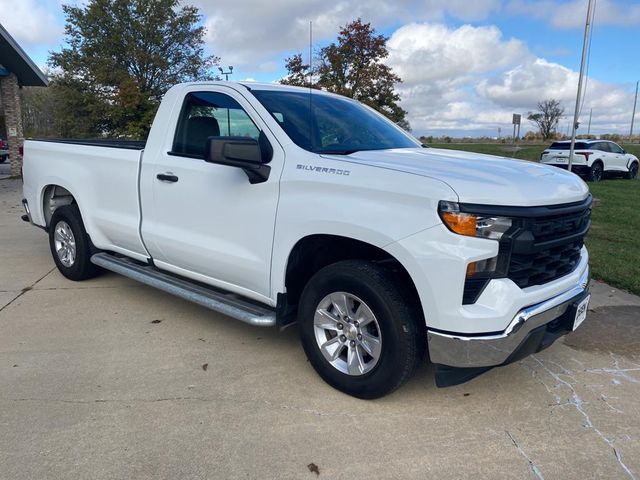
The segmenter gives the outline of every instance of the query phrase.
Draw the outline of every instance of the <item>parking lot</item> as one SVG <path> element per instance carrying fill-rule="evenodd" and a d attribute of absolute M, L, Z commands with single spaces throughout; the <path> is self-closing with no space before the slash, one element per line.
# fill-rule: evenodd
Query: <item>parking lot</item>
<path fill-rule="evenodd" d="M 54 269 L 45 232 L 21 221 L 20 181 L 0 179 L 0 479 L 63 478 L 403 478 L 530 478 L 537 479 L 640 478 L 640 299 L 595 282 L 590 315 L 582 327 L 547 350 L 518 363 L 492 371 L 464 385 L 438 390 L 434 385 L 432 368 L 426 363 L 409 383 L 389 397 L 374 401 L 357 400 L 333 390 L 318 377 L 307 362 L 293 327 L 282 332 L 249 326 L 110 273 L 84 283 L 69 282 Z"/>
<path fill-rule="evenodd" d="M 10 176 L 10 161 L 8 158 L 4 163 L 0 163 L 0 178 L 6 177 Z"/>

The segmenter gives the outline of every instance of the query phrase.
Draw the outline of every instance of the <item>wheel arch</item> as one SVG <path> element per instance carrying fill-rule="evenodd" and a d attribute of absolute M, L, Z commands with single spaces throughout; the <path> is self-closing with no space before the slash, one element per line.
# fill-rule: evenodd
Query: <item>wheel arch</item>
<path fill-rule="evenodd" d="M 43 187 L 41 191 L 41 198 L 40 203 L 42 210 L 43 218 L 46 228 L 48 228 L 53 214 L 57 208 L 64 205 L 77 204 L 76 198 L 71 191 L 67 188 L 58 184 L 51 183 Z"/>
<path fill-rule="evenodd" d="M 288 304 L 294 306 L 298 303 L 302 290 L 315 273 L 326 266 L 344 260 L 367 260 L 387 266 L 397 277 L 410 296 L 422 312 L 419 295 L 413 280 L 404 265 L 390 253 L 375 245 L 353 238 L 330 234 L 312 234 L 299 239 L 289 253 L 284 271 L 284 283 Z"/>

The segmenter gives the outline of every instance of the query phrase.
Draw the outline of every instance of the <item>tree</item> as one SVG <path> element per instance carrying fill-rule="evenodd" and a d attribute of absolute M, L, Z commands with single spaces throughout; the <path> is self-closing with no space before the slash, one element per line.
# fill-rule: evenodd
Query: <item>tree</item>
<path fill-rule="evenodd" d="M 280 84 L 295 86 L 302 86 L 307 87 L 311 86 L 314 88 L 320 88 L 316 83 L 311 84 L 312 78 L 310 75 L 310 64 L 305 64 L 300 53 L 298 53 L 286 59 L 285 67 L 288 73 L 287 77 L 280 80 Z"/>
<path fill-rule="evenodd" d="M 286 59 L 287 76 L 280 82 L 284 84 L 302 86 L 310 86 L 356 99 L 368 105 L 406 129 L 411 129 L 405 115 L 408 113 L 399 106 L 400 96 L 395 90 L 395 85 L 402 82 L 401 78 L 388 66 L 382 62 L 388 55 L 386 44 L 388 38 L 377 33 L 370 23 L 364 23 L 360 18 L 346 25 L 340 30 L 337 40 L 319 51 L 318 62 L 311 73 L 312 81 L 310 81 L 310 66 L 303 62 L 301 53 Z"/>
<path fill-rule="evenodd" d="M 564 113 L 564 108 L 558 100 L 552 99 L 541 101 L 537 103 L 538 112 L 529 114 L 527 118 L 538 126 L 541 135 L 544 140 L 550 140 L 557 127 L 560 119 Z"/>
<path fill-rule="evenodd" d="M 66 18 L 65 33 L 67 46 L 49 56 L 49 64 L 59 72 L 53 79 L 62 87 L 71 89 L 66 97 L 70 104 L 88 102 L 87 95 L 95 99 L 98 105 L 87 105 L 90 111 L 103 117 L 89 119 L 89 123 L 94 123 L 105 133 L 121 136 L 142 138 L 146 136 L 162 95 L 175 83 L 213 78 L 212 69 L 218 62 L 218 57 L 204 55 L 204 27 L 199 24 L 201 18 L 198 9 L 192 6 L 181 6 L 179 0 L 90 0 L 85 6 L 62 5 Z"/>

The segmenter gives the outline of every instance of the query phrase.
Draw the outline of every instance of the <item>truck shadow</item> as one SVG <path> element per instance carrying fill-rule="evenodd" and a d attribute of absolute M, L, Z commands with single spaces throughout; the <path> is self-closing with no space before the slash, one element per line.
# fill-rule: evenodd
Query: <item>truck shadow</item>
<path fill-rule="evenodd" d="M 579 329 L 564 338 L 563 343 L 572 349 L 600 353 L 610 353 L 631 358 L 640 358 L 640 306 L 612 306 L 610 307 L 601 307 L 589 312 L 587 319 Z"/>

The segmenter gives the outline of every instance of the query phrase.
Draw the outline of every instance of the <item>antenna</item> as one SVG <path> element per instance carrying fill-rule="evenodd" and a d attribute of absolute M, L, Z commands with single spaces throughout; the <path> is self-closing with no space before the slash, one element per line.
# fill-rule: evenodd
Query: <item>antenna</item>
<path fill-rule="evenodd" d="M 312 111 L 312 77 L 313 73 L 312 66 L 313 62 L 312 55 L 312 45 L 313 39 L 312 20 L 309 23 L 309 73 L 308 77 L 309 93 L 309 141 L 311 149 L 313 150 L 313 144 Z"/>

